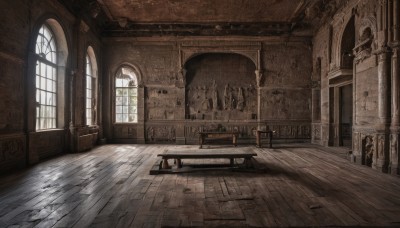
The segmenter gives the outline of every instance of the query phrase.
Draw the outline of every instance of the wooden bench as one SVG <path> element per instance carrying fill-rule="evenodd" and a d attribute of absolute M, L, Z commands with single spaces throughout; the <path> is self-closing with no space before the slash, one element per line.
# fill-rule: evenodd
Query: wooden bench
<path fill-rule="evenodd" d="M 243 158 L 244 160 L 243 164 L 244 168 L 253 168 L 253 165 L 251 159 L 253 156 L 257 156 L 257 153 L 248 148 L 241 149 L 201 149 L 203 150 L 195 149 L 177 149 L 165 150 L 163 153 L 156 155 L 162 158 L 162 162 L 158 164 L 158 170 L 152 170 L 149 174 L 170 173 L 167 171 L 173 169 L 168 162 L 169 159 L 174 159 L 176 166 L 177 171 L 183 167 L 182 159 L 230 159 L 229 167 L 235 167 L 235 163 L 234 159 L 239 158 Z"/>
<path fill-rule="evenodd" d="M 201 149 L 203 145 L 207 139 L 217 139 L 215 140 L 222 139 L 231 139 L 232 141 L 232 143 L 236 148 L 237 144 L 237 139 L 239 135 L 239 132 L 223 132 L 214 131 L 210 132 L 199 132 L 199 144 Z"/>
<path fill-rule="evenodd" d="M 262 134 L 266 134 L 269 138 L 269 148 L 272 148 L 272 141 L 273 135 L 275 131 L 267 130 L 256 130 L 256 145 L 257 147 L 261 147 L 261 136 Z"/>

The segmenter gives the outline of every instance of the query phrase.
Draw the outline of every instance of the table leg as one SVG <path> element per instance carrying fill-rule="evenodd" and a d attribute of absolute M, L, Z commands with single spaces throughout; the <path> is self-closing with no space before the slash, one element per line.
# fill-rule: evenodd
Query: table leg
<path fill-rule="evenodd" d="M 272 142 L 273 132 L 271 131 L 267 134 L 269 134 L 269 147 L 272 148 Z"/>
<path fill-rule="evenodd" d="M 233 144 L 236 148 L 237 144 L 237 137 L 234 133 L 233 138 Z"/>
<path fill-rule="evenodd" d="M 260 140 L 261 136 L 261 132 L 257 131 L 256 134 L 256 145 L 257 147 L 261 147 L 261 138 Z"/>
<path fill-rule="evenodd" d="M 202 149 L 202 146 L 204 142 L 204 137 L 201 135 L 199 135 L 199 146 L 200 144 L 199 148 Z"/>
<path fill-rule="evenodd" d="M 230 165 L 231 167 L 234 166 L 234 158 L 230 158 Z"/>

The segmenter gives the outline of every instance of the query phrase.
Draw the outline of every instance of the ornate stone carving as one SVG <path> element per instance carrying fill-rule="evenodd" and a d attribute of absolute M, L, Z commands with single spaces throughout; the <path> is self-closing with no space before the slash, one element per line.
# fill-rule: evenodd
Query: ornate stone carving
<path fill-rule="evenodd" d="M 176 132 L 175 127 L 171 126 L 161 126 L 163 127 L 157 126 L 151 126 L 146 129 L 146 140 L 151 142 L 160 141 L 164 141 L 175 142 L 176 138 Z"/>
<path fill-rule="evenodd" d="M 313 128 L 313 132 L 312 136 L 314 140 L 320 140 L 321 138 L 320 126 L 318 125 L 314 125 Z"/>
<path fill-rule="evenodd" d="M 374 153 L 375 151 L 375 144 L 373 136 L 369 135 L 365 136 L 362 143 L 363 143 L 363 148 L 362 152 L 363 162 L 364 165 L 372 167 Z"/>
<path fill-rule="evenodd" d="M 398 135 L 396 134 L 391 134 L 390 141 L 390 164 L 393 164 L 398 165 L 398 159 L 399 161 L 398 152 Z"/>
<path fill-rule="evenodd" d="M 376 48 L 376 39 L 375 19 L 371 17 L 369 17 L 362 20 L 359 31 L 359 40 L 358 40 L 356 45 L 353 50 L 355 55 L 355 59 L 356 63 L 362 62 L 365 59 L 371 56 L 372 52 L 377 49 Z"/>

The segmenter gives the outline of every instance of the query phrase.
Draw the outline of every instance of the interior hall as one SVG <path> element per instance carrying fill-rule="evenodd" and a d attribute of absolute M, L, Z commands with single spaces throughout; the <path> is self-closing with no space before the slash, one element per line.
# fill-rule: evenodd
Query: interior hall
<path fill-rule="evenodd" d="M 90 0 L 0 0 L 0 227 L 400 227 L 400 0 Z"/>

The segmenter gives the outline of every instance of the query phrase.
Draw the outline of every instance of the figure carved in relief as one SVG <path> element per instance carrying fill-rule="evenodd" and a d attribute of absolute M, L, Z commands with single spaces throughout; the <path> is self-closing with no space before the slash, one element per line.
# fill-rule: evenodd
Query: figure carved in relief
<path fill-rule="evenodd" d="M 225 86 L 224 95 L 224 109 L 227 110 L 229 109 L 230 110 L 232 102 L 232 98 L 231 87 L 230 89 L 229 83 Z"/>
<path fill-rule="evenodd" d="M 205 85 L 203 88 L 204 96 L 203 96 L 204 98 L 201 104 L 202 110 L 206 111 L 210 109 L 210 100 L 207 96 L 207 93 L 208 89 Z"/>
<path fill-rule="evenodd" d="M 391 135 L 391 161 L 393 161 L 397 160 L 397 135 Z"/>
<path fill-rule="evenodd" d="M 239 87 L 238 90 L 237 105 L 237 109 L 241 111 L 243 111 L 244 107 L 244 98 L 243 91 L 241 87 Z"/>
<path fill-rule="evenodd" d="M 152 141 L 154 141 L 154 128 L 153 127 L 149 127 L 148 130 L 148 139 Z"/>
<path fill-rule="evenodd" d="M 379 156 L 378 157 L 382 159 L 384 158 L 384 136 L 379 136 L 378 147 Z"/>
<path fill-rule="evenodd" d="M 365 140 L 364 149 L 365 158 L 364 159 L 364 164 L 371 167 L 372 165 L 373 156 L 374 150 L 373 145 L 374 145 L 373 141 L 372 136 L 366 136 L 364 140 Z"/>
<path fill-rule="evenodd" d="M 174 141 L 175 139 L 175 130 L 172 126 L 169 130 L 168 135 L 168 140 L 170 141 Z"/>
<path fill-rule="evenodd" d="M 213 80 L 213 85 L 212 83 L 213 91 L 212 90 L 213 95 L 212 93 L 213 110 L 217 110 L 219 109 L 218 104 L 218 96 L 217 85 L 215 80 Z"/>
<path fill-rule="evenodd" d="M 371 55 L 372 49 L 372 45 L 374 38 L 373 32 L 372 31 L 370 27 L 366 27 L 363 31 L 356 45 L 353 50 L 355 51 L 356 55 L 356 60 L 357 62 L 362 61 Z"/>

